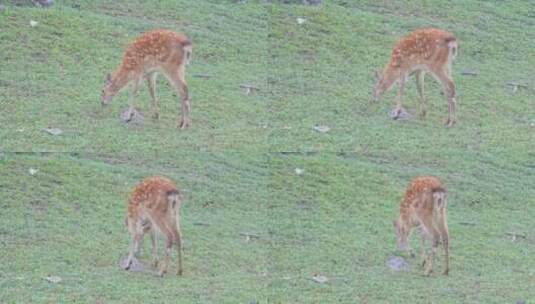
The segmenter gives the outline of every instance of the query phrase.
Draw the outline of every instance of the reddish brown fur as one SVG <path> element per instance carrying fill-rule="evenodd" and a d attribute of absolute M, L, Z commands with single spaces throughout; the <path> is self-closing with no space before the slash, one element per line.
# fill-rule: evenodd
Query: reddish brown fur
<path fill-rule="evenodd" d="M 157 73 L 163 73 L 180 95 L 182 99 L 182 116 L 178 126 L 185 129 L 190 123 L 189 115 L 190 109 L 190 103 L 187 85 L 185 78 L 185 65 L 190 61 L 192 50 L 192 44 L 190 40 L 186 35 L 166 30 L 155 30 L 144 33 L 130 44 L 129 44 L 124 54 L 122 63 L 112 75 L 108 74 L 105 87 L 102 92 L 102 98 L 101 100 L 104 105 L 110 103 L 113 98 L 123 87 L 132 81 L 132 92 L 130 98 L 130 106 L 134 108 L 134 101 L 143 78 L 146 78 L 152 102 L 151 104 L 154 116 L 157 120 L 159 116 L 159 111 L 156 99 L 155 90 Z"/>
<path fill-rule="evenodd" d="M 160 269 L 160 275 L 163 275 L 167 270 L 170 257 L 170 251 L 174 243 L 177 247 L 178 257 L 178 274 L 182 275 L 182 242 L 179 218 L 179 210 L 181 203 L 181 198 L 177 187 L 170 179 L 163 177 L 150 177 L 145 179 L 134 188 L 128 202 L 128 206 L 126 222 L 132 238 L 132 244 L 126 267 L 128 269 L 135 257 L 144 234 L 150 232 L 152 244 L 153 263 L 156 267 L 158 262 L 156 245 L 155 230 L 156 229 L 163 233 L 167 238 L 166 255 Z"/>
<path fill-rule="evenodd" d="M 426 72 L 434 76 L 442 85 L 448 101 L 449 114 L 446 124 L 451 127 L 455 122 L 455 87 L 451 73 L 451 64 L 457 53 L 458 46 L 456 39 L 452 33 L 443 30 L 430 28 L 432 29 L 419 29 L 400 39 L 394 47 L 392 53 L 390 62 L 384 68 L 382 75 L 377 75 L 378 79 L 374 89 L 374 96 L 376 100 L 385 92 L 391 88 L 395 81 L 398 81 L 399 87 L 396 110 L 398 116 L 402 109 L 402 97 L 405 83 L 408 77 L 415 72 L 417 79 L 417 87 L 420 98 L 420 115 L 424 118 L 426 113 L 424 91 L 424 77 Z"/>
<path fill-rule="evenodd" d="M 434 258 L 438 244 L 442 241 L 446 255 L 445 260 L 445 267 L 444 274 L 448 275 L 449 269 L 449 236 L 446 213 L 447 205 L 447 192 L 440 181 L 436 177 L 428 176 L 420 176 L 413 179 L 409 185 L 400 204 L 400 214 L 398 218 L 394 223 L 399 247 L 403 250 L 410 250 L 408 239 L 414 226 L 419 226 L 422 232 L 421 253 L 424 265 L 428 263 L 425 272 L 428 276 L 432 271 Z M 429 237 L 432 241 L 432 252 L 428 255 L 425 254 L 425 239 Z"/>

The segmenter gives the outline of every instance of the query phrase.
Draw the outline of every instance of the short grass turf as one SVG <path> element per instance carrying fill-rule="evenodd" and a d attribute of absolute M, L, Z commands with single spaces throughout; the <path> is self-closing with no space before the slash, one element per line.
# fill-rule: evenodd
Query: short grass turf
<path fill-rule="evenodd" d="M 23 1 L 1 2 L 5 7 L 0 13 L 0 204 L 0 302 L 178 303 L 510 303 L 535 301 L 535 89 L 535 14 L 535 4 L 529 1 L 488 2 L 476 1 L 338 1 L 312 7 L 277 1 L 56 1 L 50 9 L 36 9 Z M 441 126 L 448 107 L 437 83 L 427 76 L 428 118 L 394 122 L 386 115 L 394 102 L 395 90 L 385 95 L 380 103 L 371 103 L 372 74 L 387 62 L 392 45 L 403 33 L 428 25 L 453 31 L 460 42 L 460 51 L 452 69 L 458 92 L 458 124 L 450 129 Z M 162 76 L 158 81 L 161 120 L 151 121 L 147 90 L 143 87 L 137 103 L 146 118 L 142 125 L 128 126 L 119 121 L 120 112 L 127 106 L 128 88 L 120 93 L 109 108 L 100 107 L 99 98 L 105 74 L 118 66 L 125 45 L 144 30 L 162 27 L 188 33 L 194 42 L 194 58 L 186 73 L 192 97 L 192 128 L 178 131 L 179 99 Z M 128 191 L 144 176 L 162 174 L 176 180 L 185 194 L 182 216 L 185 245 L 185 276 L 158 278 L 152 269 L 133 274 L 119 269 L 119 260 L 126 255 L 130 241 L 123 222 Z M 449 190 L 449 222 L 452 241 L 451 276 L 423 277 L 416 259 L 409 259 L 409 272 L 391 272 L 385 263 L 389 257 L 397 254 L 392 224 L 405 186 L 413 176 L 421 174 L 439 175 Z M 416 115 L 417 96 L 413 79 L 405 94 L 406 109 Z M 239 85 L 251 84 L 260 89 L 247 96 Z M 149 248 L 147 240 L 141 254 L 141 262 L 149 262 Z M 65 133 L 54 137 L 42 130 L 53 126 Z M 330 278 L 322 285 L 310 279 L 317 274 Z M 331 131 L 321 134 L 312 127 L 327 124 Z M 435 271 L 441 272 L 443 253 L 439 250 Z M 57 285 L 44 280 L 49 275 L 63 278 Z M 526 84 L 514 93 L 508 82 Z M 463 76 L 462 70 L 478 71 L 478 76 Z M 258 236 L 247 240 L 243 233 Z M 416 235 L 412 246 L 419 249 Z M 172 259 L 171 274 L 177 265 Z"/>

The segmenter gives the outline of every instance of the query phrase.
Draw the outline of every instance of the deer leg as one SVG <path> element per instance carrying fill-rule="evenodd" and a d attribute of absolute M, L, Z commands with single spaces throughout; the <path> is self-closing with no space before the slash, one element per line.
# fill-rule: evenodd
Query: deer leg
<path fill-rule="evenodd" d="M 448 126 L 452 126 L 455 124 L 456 120 L 455 114 L 456 110 L 456 101 L 455 97 L 453 97 L 448 101 L 449 109 L 449 117 L 447 123 Z"/>
<path fill-rule="evenodd" d="M 443 272 L 444 275 L 448 275 L 449 273 L 449 250 L 450 252 L 449 245 L 449 236 L 447 232 L 442 235 L 442 241 L 445 253 L 445 263 L 444 261 L 445 268 Z"/>
<path fill-rule="evenodd" d="M 426 107 L 424 93 L 424 84 L 425 72 L 421 70 L 416 72 L 417 84 L 417 88 L 420 99 L 420 115 L 423 119 L 426 115 Z"/>
<path fill-rule="evenodd" d="M 445 124 L 450 127 L 454 125 L 456 121 L 455 112 L 456 105 L 455 92 L 455 85 L 452 79 L 448 74 L 448 69 L 442 69 L 435 72 L 436 76 L 442 84 L 444 92 L 447 98 L 448 102 L 448 117 Z"/>
<path fill-rule="evenodd" d="M 167 232 L 166 235 L 167 238 L 166 243 L 165 255 L 159 272 L 159 276 L 163 276 L 167 271 L 170 260 L 170 258 L 173 242 L 173 237 L 171 233 Z"/>
<path fill-rule="evenodd" d="M 129 101 L 130 110 L 133 111 L 135 106 L 135 100 L 137 96 L 139 89 L 140 84 L 142 79 L 140 78 L 142 77 L 138 77 L 134 79 L 133 79 L 132 83 L 131 92 L 130 96 Z"/>
<path fill-rule="evenodd" d="M 421 238 L 421 252 L 423 260 L 422 265 L 424 268 L 424 274 L 427 276 L 431 274 L 433 267 L 434 258 L 438 244 L 440 240 L 440 235 L 434 227 L 433 221 L 431 218 L 423 217 L 420 218 Z M 432 247 L 430 252 L 426 256 L 425 249 L 425 238 L 429 238 L 430 236 L 432 240 Z"/>
<path fill-rule="evenodd" d="M 181 275 L 183 274 L 182 257 L 182 239 L 180 230 L 178 230 L 176 234 L 176 238 L 175 240 L 177 248 L 178 265 L 177 270 L 177 275 Z"/>
<path fill-rule="evenodd" d="M 452 61 L 450 60 L 446 66 L 446 73 L 448 77 L 452 79 Z"/>
<path fill-rule="evenodd" d="M 152 247 L 152 266 L 156 268 L 158 265 L 157 245 L 156 231 L 153 228 L 150 232 L 151 243 Z"/>
<path fill-rule="evenodd" d="M 181 104 L 181 121 L 179 125 L 181 129 L 187 128 L 190 124 L 190 120 L 189 115 L 191 108 L 188 89 L 185 78 L 185 71 L 183 65 L 179 70 L 178 75 L 179 83 L 179 90 L 181 94 L 182 99 Z"/>
<path fill-rule="evenodd" d="M 173 236 L 172 240 L 173 240 L 176 246 L 178 263 L 177 267 L 177 271 L 176 274 L 181 276 L 183 273 L 182 258 L 183 254 L 182 249 L 183 249 L 182 244 L 182 238 L 181 231 L 179 226 L 178 217 L 178 213 L 177 215 L 176 222 L 172 224 L 168 222 L 171 226 L 167 226 L 172 233 L 170 233 L 170 236 Z"/>
<path fill-rule="evenodd" d="M 449 233 L 447 225 L 446 214 L 444 213 L 440 222 L 439 226 L 441 239 L 443 246 L 445 254 L 444 269 L 443 274 L 448 276 L 449 272 L 449 260 L 450 256 L 449 239 Z"/>
<path fill-rule="evenodd" d="M 432 273 L 433 269 L 433 266 L 437 248 L 439 244 L 440 238 L 440 236 L 438 235 L 434 235 L 433 238 L 431 251 L 429 255 L 428 256 L 426 264 L 425 275 L 428 276 Z"/>
<path fill-rule="evenodd" d="M 422 267 L 424 267 L 426 263 L 426 259 L 425 244 L 425 236 L 422 232 L 420 242 L 420 251 L 421 263 Z"/>
<path fill-rule="evenodd" d="M 134 228 L 136 230 L 131 232 L 131 246 L 129 254 L 125 263 L 124 270 L 129 270 L 132 264 L 135 260 L 135 256 L 136 256 L 139 250 L 139 246 L 141 241 L 143 237 L 143 232 L 138 229 Z"/>
<path fill-rule="evenodd" d="M 402 75 L 399 77 L 398 84 L 398 93 L 396 99 L 396 107 L 394 111 L 393 119 L 397 119 L 401 114 L 402 110 L 402 102 L 404 90 L 404 88 L 406 80 L 406 75 Z"/>
<path fill-rule="evenodd" d="M 186 67 L 182 66 L 178 69 L 166 72 L 168 78 L 171 83 L 175 88 L 179 94 L 181 99 L 181 118 L 178 124 L 179 129 L 186 129 L 190 124 L 189 113 L 191 108 L 188 89 L 185 79 L 185 68 Z"/>
<path fill-rule="evenodd" d="M 156 120 L 160 119 L 159 118 L 159 107 L 157 103 L 156 96 L 156 82 L 157 74 L 158 73 L 154 72 L 147 75 L 147 84 L 151 98 L 151 109 L 153 113 L 153 118 Z"/>

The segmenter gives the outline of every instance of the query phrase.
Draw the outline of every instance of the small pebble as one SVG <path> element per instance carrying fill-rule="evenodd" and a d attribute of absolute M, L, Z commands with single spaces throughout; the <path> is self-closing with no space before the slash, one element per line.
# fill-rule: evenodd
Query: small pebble
<path fill-rule="evenodd" d="M 126 123 L 130 123 L 139 124 L 143 123 L 144 117 L 142 113 L 137 109 L 128 107 L 128 108 L 121 113 L 121 120 Z"/>
<path fill-rule="evenodd" d="M 314 126 L 314 130 L 315 130 L 321 133 L 326 133 L 330 131 L 330 127 L 325 125 L 316 125 L 318 126 Z"/>
<path fill-rule="evenodd" d="M 411 118 L 413 116 L 403 108 L 402 107 L 399 111 L 395 108 L 391 110 L 391 111 L 389 114 L 390 118 L 394 120 L 407 120 Z"/>
<path fill-rule="evenodd" d="M 322 284 L 328 282 L 329 280 L 326 276 L 320 275 L 314 275 L 312 278 L 312 280 L 318 283 Z"/>
<path fill-rule="evenodd" d="M 48 128 L 43 130 L 52 135 L 59 135 L 63 133 L 63 131 L 61 129 L 57 128 Z"/>
<path fill-rule="evenodd" d="M 51 283 L 52 283 L 56 284 L 61 282 L 62 280 L 62 278 L 58 276 L 48 276 L 44 279 L 46 280 Z"/>

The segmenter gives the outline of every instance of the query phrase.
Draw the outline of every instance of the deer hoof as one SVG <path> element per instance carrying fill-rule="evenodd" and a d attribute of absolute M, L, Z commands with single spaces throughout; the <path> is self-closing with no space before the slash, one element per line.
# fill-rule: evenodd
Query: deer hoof
<path fill-rule="evenodd" d="M 190 124 L 188 120 L 183 120 L 179 123 L 179 127 L 182 131 L 183 130 L 189 127 Z"/>
<path fill-rule="evenodd" d="M 395 120 L 397 120 L 400 116 L 402 111 L 399 107 L 398 109 L 395 109 L 392 115 L 392 119 Z"/>
<path fill-rule="evenodd" d="M 390 118 L 394 120 L 403 119 L 407 119 L 411 116 L 410 115 L 409 113 L 405 111 L 403 107 L 395 107 L 389 114 Z"/>
<path fill-rule="evenodd" d="M 130 270 L 132 263 L 131 261 L 127 263 L 125 267 L 124 265 L 124 270 L 128 270 L 126 271 Z"/>
<path fill-rule="evenodd" d="M 180 276 L 184 275 L 183 274 L 183 270 L 182 269 L 178 269 L 177 271 L 177 275 Z"/>
<path fill-rule="evenodd" d="M 128 271 L 131 268 L 132 264 L 133 261 L 131 259 L 127 259 L 122 261 L 120 267 L 121 265 L 121 268 Z"/>
<path fill-rule="evenodd" d="M 447 127 L 451 127 L 455 124 L 455 120 L 453 119 L 448 118 L 445 123 L 446 128 Z"/>

